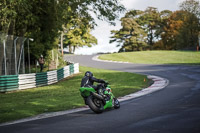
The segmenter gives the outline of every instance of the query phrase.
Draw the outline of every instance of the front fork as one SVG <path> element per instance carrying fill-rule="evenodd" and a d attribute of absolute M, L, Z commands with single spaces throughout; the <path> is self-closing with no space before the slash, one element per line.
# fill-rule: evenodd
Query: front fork
<path fill-rule="evenodd" d="M 99 90 L 98 88 L 98 94 L 102 95 L 103 96 L 104 95 L 104 91 L 101 87 Z"/>

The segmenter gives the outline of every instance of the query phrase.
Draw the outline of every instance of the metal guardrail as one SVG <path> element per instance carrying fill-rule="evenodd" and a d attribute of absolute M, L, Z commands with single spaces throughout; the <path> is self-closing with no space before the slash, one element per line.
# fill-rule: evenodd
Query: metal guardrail
<path fill-rule="evenodd" d="M 0 76 L 0 92 L 5 92 L 17 90 L 33 88 L 41 86 L 44 86 L 52 84 L 57 82 L 71 75 L 75 74 L 79 72 L 79 64 L 77 63 L 73 64 L 71 64 L 60 69 L 52 71 L 39 73 L 26 74 L 12 75 Z"/>

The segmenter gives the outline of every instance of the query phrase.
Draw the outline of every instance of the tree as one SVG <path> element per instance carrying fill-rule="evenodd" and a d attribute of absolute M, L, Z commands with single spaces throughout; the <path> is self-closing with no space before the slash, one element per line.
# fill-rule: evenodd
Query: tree
<path fill-rule="evenodd" d="M 183 2 L 180 4 L 180 9 L 191 13 L 195 15 L 196 17 L 200 19 L 200 2 L 197 0 L 187 0 Z"/>
<path fill-rule="evenodd" d="M 170 17 L 167 22 L 167 24 L 164 28 L 164 31 L 162 35 L 162 41 L 163 41 L 166 48 L 167 49 L 181 49 L 193 47 L 196 45 L 198 39 L 199 23 L 197 17 L 194 16 L 194 14 L 192 14 L 186 11 L 177 11 L 173 13 L 172 13 Z"/>
<path fill-rule="evenodd" d="M 69 47 L 69 51 L 70 53 L 74 53 L 76 48 L 85 46 L 92 47 L 92 45 L 96 45 L 97 43 L 97 39 L 93 36 L 90 34 L 91 28 L 90 24 L 89 24 L 87 19 L 82 17 L 75 19 L 71 20 L 71 23 L 69 23 L 65 26 L 64 39 L 64 46 L 67 47 L 67 46 Z M 72 52 L 72 48 L 73 46 L 73 50 Z"/>
<path fill-rule="evenodd" d="M 173 11 L 168 10 L 164 10 L 159 13 L 160 14 L 160 18 L 157 24 L 157 27 L 155 33 L 156 38 L 159 40 L 161 39 L 161 35 L 162 35 L 164 31 L 164 27 L 167 25 L 169 17 L 171 16 L 172 12 Z"/>
<path fill-rule="evenodd" d="M 178 35 L 182 26 L 183 26 L 183 21 L 180 17 L 180 15 L 184 12 L 180 11 L 175 11 L 177 12 L 172 13 L 170 17 L 167 21 L 167 24 L 164 26 L 162 36 L 162 40 L 165 47 L 165 49 L 169 50 L 176 49 L 177 49 L 177 41 Z"/>
<path fill-rule="evenodd" d="M 185 24 L 185 28 L 183 28 L 183 34 L 185 33 L 188 32 L 189 46 L 190 47 L 195 46 L 195 44 L 198 48 L 198 35 L 200 32 L 200 2 L 196 0 L 187 0 L 183 2 L 180 5 L 180 9 L 187 12 L 187 17 L 184 19 L 186 19 Z M 183 35 L 181 35 L 183 36 L 185 35 Z"/>
<path fill-rule="evenodd" d="M 193 48 L 198 45 L 198 35 L 200 30 L 200 26 L 199 19 L 193 14 L 189 12 L 185 11 L 184 12 L 182 15 L 183 19 L 182 19 L 184 23 L 179 32 L 177 43 L 177 45 L 178 49 L 183 48 Z"/>
<path fill-rule="evenodd" d="M 126 13 L 125 17 L 121 18 L 121 23 L 122 27 L 119 31 L 114 30 L 110 32 L 114 35 L 110 38 L 112 38 L 112 40 L 110 40 L 110 43 L 117 42 L 120 44 L 117 46 L 121 46 L 122 43 L 122 46 L 120 50 L 121 51 L 128 51 L 143 50 L 146 45 L 145 37 L 146 35 L 144 31 L 141 26 L 137 23 L 138 19 L 137 21 L 138 14 L 139 16 L 142 12 L 138 10 L 133 10 L 131 11 Z"/>
<path fill-rule="evenodd" d="M 141 22 L 140 20 L 141 23 L 140 23 L 147 33 L 147 40 L 149 45 L 152 46 L 153 46 L 155 38 L 158 36 L 155 34 L 157 29 L 160 27 L 158 27 L 159 25 L 160 19 L 160 15 L 157 9 L 158 8 L 152 7 L 148 7 L 144 12 L 143 16 L 142 14 L 140 18 Z"/>

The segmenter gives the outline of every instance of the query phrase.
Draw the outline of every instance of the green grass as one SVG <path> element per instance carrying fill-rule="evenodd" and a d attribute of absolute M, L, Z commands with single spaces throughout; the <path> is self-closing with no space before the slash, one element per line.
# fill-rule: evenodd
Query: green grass
<path fill-rule="evenodd" d="M 144 87 L 146 87 L 148 83 L 143 81 L 147 76 L 135 74 L 123 72 L 107 70 L 99 69 L 84 67 L 80 67 L 80 70 L 82 73 L 72 77 L 59 82 L 53 85 L 26 90 L 18 91 L 4 94 L 0 93 L 0 123 L 37 115 L 42 113 L 49 112 L 53 112 L 57 111 L 66 110 L 79 107 L 84 105 L 83 99 L 80 95 L 79 89 L 81 80 L 84 74 L 83 73 L 88 70 L 94 73 L 95 77 L 103 79 L 109 82 L 111 85 L 113 92 L 116 97 L 123 96 L 127 94 L 135 92 L 139 90 Z"/>
<path fill-rule="evenodd" d="M 178 51 L 143 51 L 141 52 L 131 52 L 119 53 L 102 55 L 98 58 L 105 60 L 121 61 L 133 63 L 144 64 L 193 64 L 200 65 L 200 52 Z"/>

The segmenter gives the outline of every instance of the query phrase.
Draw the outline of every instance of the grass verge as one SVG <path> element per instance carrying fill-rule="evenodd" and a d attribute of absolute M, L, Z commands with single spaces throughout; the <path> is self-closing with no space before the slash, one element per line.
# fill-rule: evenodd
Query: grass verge
<path fill-rule="evenodd" d="M 184 51 L 141 51 L 139 52 L 129 52 L 121 53 L 109 54 L 101 55 L 99 58 L 103 60 L 106 60 L 121 61 L 134 63 L 143 64 L 185 64 L 200 65 L 200 52 Z"/>
<path fill-rule="evenodd" d="M 4 94 L 0 93 L 0 123 L 19 119 L 36 115 L 47 112 L 53 112 L 57 111 L 66 110 L 79 107 L 85 105 L 79 91 L 80 83 L 85 71 L 91 71 L 94 73 L 95 77 L 103 79 L 109 82 L 111 85 L 113 92 L 116 97 L 123 96 L 127 94 L 135 92 L 147 86 L 148 86 L 148 79 L 145 83 L 143 79 L 147 76 L 135 74 L 123 72 L 107 70 L 91 68 L 87 67 L 80 67 L 80 70 L 82 73 L 59 82 L 53 85 L 46 86 L 32 89 L 13 92 Z"/>

